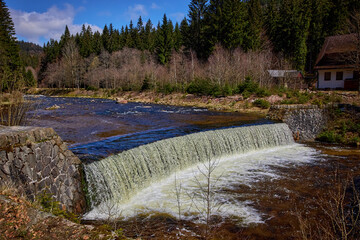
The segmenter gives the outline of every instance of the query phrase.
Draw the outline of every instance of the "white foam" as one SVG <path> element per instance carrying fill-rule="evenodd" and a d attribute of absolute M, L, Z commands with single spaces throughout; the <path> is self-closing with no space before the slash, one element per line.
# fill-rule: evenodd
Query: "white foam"
<path fill-rule="evenodd" d="M 226 189 L 237 189 L 240 184 L 245 184 L 250 186 L 253 182 L 260 181 L 265 178 L 276 179 L 280 178 L 277 172 L 270 170 L 271 166 L 293 167 L 295 165 L 313 161 L 317 153 L 314 149 L 297 144 L 294 144 L 286 146 L 278 147 L 231 156 L 224 157 L 218 160 L 218 164 L 211 176 L 212 190 L 212 194 L 213 214 L 219 215 L 225 217 L 230 217 L 235 216 L 243 219 L 243 224 L 258 223 L 263 222 L 263 215 L 251 206 L 251 202 L 238 200 L 242 197 L 231 191 L 223 191 Z M 180 171 L 159 182 L 154 183 L 139 192 L 127 201 L 121 203 L 109 202 L 104 202 L 86 214 L 83 219 L 91 220 L 109 218 L 109 209 L 115 210 L 111 215 L 128 218 L 140 213 L 163 212 L 178 217 L 178 207 L 176 194 L 175 179 L 180 193 L 180 202 L 181 214 L 180 218 L 184 219 L 200 221 L 203 219 L 202 215 L 205 211 L 201 195 L 204 192 L 199 189 L 205 186 L 206 180 L 200 171 L 204 171 L 204 164 L 202 163 L 182 171 Z"/>

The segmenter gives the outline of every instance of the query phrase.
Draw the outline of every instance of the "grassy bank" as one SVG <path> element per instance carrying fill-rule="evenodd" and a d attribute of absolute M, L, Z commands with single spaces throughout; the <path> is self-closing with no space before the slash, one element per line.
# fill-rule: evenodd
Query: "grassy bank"
<path fill-rule="evenodd" d="M 266 114 L 269 107 L 273 104 L 313 104 L 321 106 L 330 103 L 345 103 L 355 105 L 360 105 L 360 98 L 356 92 L 352 92 L 336 91 L 332 92 L 310 91 L 302 91 L 280 88 L 268 90 L 261 88 L 253 84 L 249 83 L 242 85 L 237 94 L 232 95 L 216 96 L 206 94 L 194 93 L 179 93 L 175 92 L 167 94 L 153 91 L 124 91 L 101 89 L 86 90 L 84 89 L 55 89 L 45 88 L 31 89 L 27 90 L 27 94 L 40 94 L 50 96 L 74 97 L 104 98 L 117 100 L 122 103 L 129 102 L 136 102 L 162 104 L 169 105 L 199 107 L 206 108 L 210 110 L 238 112 L 256 112 L 262 114 Z"/>
<path fill-rule="evenodd" d="M 318 135 L 317 140 L 322 142 L 342 144 L 360 147 L 360 113 L 353 110 L 343 111 L 339 109 L 335 109 L 331 111 L 329 121 L 326 127 L 323 132 Z"/>

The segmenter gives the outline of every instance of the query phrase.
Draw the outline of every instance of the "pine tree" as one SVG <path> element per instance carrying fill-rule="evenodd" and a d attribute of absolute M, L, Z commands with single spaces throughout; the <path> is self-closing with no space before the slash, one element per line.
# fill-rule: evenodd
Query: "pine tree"
<path fill-rule="evenodd" d="M 141 16 L 140 16 L 137 23 L 136 32 L 137 30 L 137 35 L 135 41 L 136 48 L 143 51 L 145 49 L 144 42 L 144 36 L 145 32 L 142 19 Z"/>
<path fill-rule="evenodd" d="M 179 25 L 180 24 L 176 23 L 173 35 L 174 45 L 174 50 L 178 52 L 182 46 L 183 45 L 182 36 L 180 30 Z"/>
<path fill-rule="evenodd" d="M 109 52 L 110 48 L 110 32 L 106 24 L 103 29 L 102 36 L 101 36 L 103 48 L 107 51 Z"/>
<path fill-rule="evenodd" d="M 118 30 L 113 28 L 113 26 L 111 23 L 109 26 L 109 42 L 108 49 L 107 49 L 109 53 L 111 53 L 119 50 L 120 48 L 119 44 L 120 40 L 120 34 Z"/>
<path fill-rule="evenodd" d="M 307 41 L 307 47 L 308 49 L 306 65 L 305 71 L 312 72 L 317 56 L 322 46 L 327 35 L 325 26 L 324 26 L 327 20 L 331 4 L 329 0 L 312 0 L 310 4 L 311 15 L 311 19 L 309 27 L 309 35 Z"/>
<path fill-rule="evenodd" d="M 248 12 L 248 23 L 246 33 L 246 38 L 244 46 L 245 50 L 251 49 L 252 50 L 256 50 L 260 49 L 262 43 L 261 42 L 261 35 L 263 28 L 263 15 L 260 0 L 250 0 L 247 2 Z"/>
<path fill-rule="evenodd" d="M 150 19 L 149 19 L 146 24 L 145 26 L 144 35 L 144 49 L 149 50 L 151 52 L 153 52 L 155 48 L 155 39 L 154 34 L 155 36 L 155 31 L 153 27 L 153 25 Z"/>
<path fill-rule="evenodd" d="M 223 30 L 221 33 L 221 42 L 224 47 L 230 50 L 243 46 L 245 38 L 245 31 L 247 23 L 246 8 L 245 3 L 237 0 L 225 0 L 223 7 L 223 15 L 224 23 Z"/>
<path fill-rule="evenodd" d="M 96 31 L 93 36 L 92 41 L 92 46 L 93 52 L 97 55 L 99 55 L 101 52 L 103 48 L 102 40 L 100 32 Z"/>
<path fill-rule="evenodd" d="M 91 56 L 89 55 L 93 52 L 92 39 L 92 31 L 90 26 L 89 26 L 86 28 L 84 24 L 82 27 L 82 30 L 80 34 L 79 46 L 80 50 L 80 55 L 85 58 Z"/>
<path fill-rule="evenodd" d="M 191 42 L 190 31 L 187 19 L 185 18 L 181 21 L 180 26 L 180 30 L 182 41 L 183 46 L 184 44 L 185 49 L 189 50 L 191 47 Z"/>
<path fill-rule="evenodd" d="M 136 41 L 138 33 L 136 27 L 135 29 L 132 21 L 131 19 L 129 26 L 129 35 L 131 40 L 128 43 L 128 47 L 132 48 L 136 48 L 137 47 L 136 45 Z"/>
<path fill-rule="evenodd" d="M 70 39 L 71 37 L 71 35 L 67 25 L 65 26 L 65 30 L 59 42 L 60 46 L 60 52 L 61 52 L 63 48 Z"/>
<path fill-rule="evenodd" d="M 169 22 L 165 13 L 163 17 L 162 25 L 160 27 L 160 22 L 158 25 L 156 43 L 156 53 L 159 63 L 163 64 L 163 65 L 168 63 L 171 57 L 171 52 L 173 48 L 172 29 L 172 24 L 170 20 Z"/>
<path fill-rule="evenodd" d="M 282 0 L 281 5 L 275 0 L 270 1 L 270 11 L 268 8 L 267 15 L 269 24 L 268 28 L 268 32 L 274 46 L 275 51 L 283 53 L 286 57 L 292 61 L 295 68 L 299 70 L 304 70 L 305 64 L 306 64 L 307 46 L 306 42 L 309 35 L 309 29 L 311 17 L 310 12 L 310 0 Z"/>
<path fill-rule="evenodd" d="M 224 0 L 210 0 L 210 2 L 207 13 L 206 17 L 206 21 L 208 26 L 207 31 L 207 36 L 212 46 L 213 46 L 218 43 L 223 42 L 223 33 L 225 24 L 225 20 L 223 14 L 223 10 Z"/>
<path fill-rule="evenodd" d="M 20 58 L 19 51 L 19 47 L 16 43 L 15 30 L 13 22 L 11 18 L 9 10 L 3 0 L 0 0 L 0 93 L 4 90 L 12 90 L 17 87 L 22 79 L 21 63 Z"/>
<path fill-rule="evenodd" d="M 189 7 L 189 15 L 188 13 L 189 21 L 189 35 L 192 39 L 189 43 L 189 48 L 195 51 L 199 59 L 206 60 L 211 53 L 211 46 L 208 38 L 206 34 L 206 21 L 205 17 L 208 9 L 207 0 L 191 0 Z"/>

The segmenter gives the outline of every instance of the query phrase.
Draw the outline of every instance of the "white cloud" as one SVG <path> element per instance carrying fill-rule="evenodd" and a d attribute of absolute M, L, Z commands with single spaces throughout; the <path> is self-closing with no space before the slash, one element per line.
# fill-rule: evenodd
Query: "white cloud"
<path fill-rule="evenodd" d="M 131 20 L 136 21 L 140 16 L 144 17 L 148 15 L 148 13 L 145 6 L 141 4 L 135 4 L 134 6 L 130 6 L 128 7 L 128 11 L 126 13 L 127 17 Z"/>
<path fill-rule="evenodd" d="M 68 4 L 64 4 L 64 9 L 59 9 L 56 5 L 50 8 L 45 12 L 41 13 L 35 12 L 26 12 L 18 10 L 10 9 L 12 19 L 13 19 L 17 36 L 27 39 L 29 41 L 39 44 L 43 38 L 48 40 L 52 39 L 59 40 L 65 29 L 65 26 L 68 25 L 71 34 L 75 34 L 81 30 L 81 25 L 77 25 L 73 23 L 76 13 L 77 12 L 72 5 Z M 102 30 L 99 27 L 92 25 L 90 25 L 93 31 L 93 32 Z"/>
<path fill-rule="evenodd" d="M 155 3 L 152 3 L 151 8 L 152 9 L 160 9 L 160 6 Z"/>

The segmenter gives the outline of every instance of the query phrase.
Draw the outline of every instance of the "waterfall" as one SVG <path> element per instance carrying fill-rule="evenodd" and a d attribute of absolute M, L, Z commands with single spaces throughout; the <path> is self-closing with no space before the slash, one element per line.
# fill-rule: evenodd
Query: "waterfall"
<path fill-rule="evenodd" d="M 291 131 L 286 124 L 269 124 L 209 131 L 196 133 L 164 140 L 141 146 L 106 158 L 99 161 L 84 164 L 85 175 L 88 186 L 88 191 L 92 207 L 96 206 L 102 202 L 110 200 L 119 203 L 126 201 L 136 192 L 148 186 L 153 182 L 158 181 L 176 171 L 184 169 L 198 163 L 204 162 L 210 159 L 216 159 L 235 155 L 257 150 L 290 144 L 294 143 Z"/>

